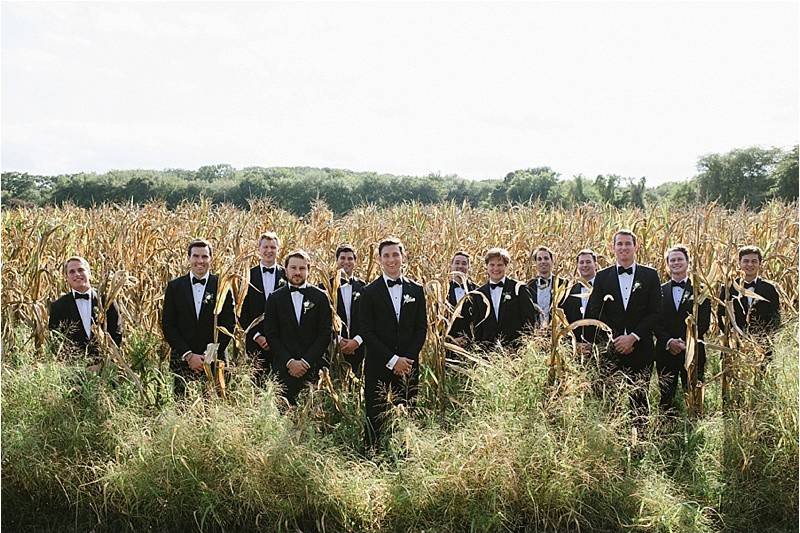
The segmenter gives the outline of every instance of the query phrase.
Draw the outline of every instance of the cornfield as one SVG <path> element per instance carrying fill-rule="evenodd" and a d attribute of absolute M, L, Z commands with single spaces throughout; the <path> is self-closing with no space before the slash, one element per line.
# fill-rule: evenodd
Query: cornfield
<path fill-rule="evenodd" d="M 3 519 L 20 530 L 31 524 L 60 530 L 74 519 L 74 530 L 183 530 L 456 531 L 652 531 L 797 530 L 797 343 L 784 327 L 767 383 L 733 360 L 758 346 L 744 335 L 723 336 L 715 326 L 706 337 L 711 352 L 728 357 L 709 365 L 712 371 L 724 370 L 738 400 L 723 410 L 721 387 L 712 383 L 709 413 L 666 431 L 657 424 L 643 457 L 636 457 L 623 427 L 625 405 L 603 406 L 588 393 L 588 377 L 564 355 L 565 345 L 541 336 L 512 360 L 491 354 L 474 365 L 455 365 L 446 359 L 446 334 L 452 313 L 445 301 L 450 259 L 457 249 L 472 254 L 470 277 L 480 284 L 485 280 L 482 256 L 488 247 L 503 246 L 512 254 L 509 276 L 524 281 L 536 275 L 530 252 L 542 243 L 555 251 L 555 274 L 574 279 L 577 250 L 594 248 L 602 268 L 614 260 L 608 245 L 616 228 L 632 228 L 639 238 L 638 262 L 654 266 L 665 281 L 664 250 L 679 242 L 688 246 L 696 279 L 716 308 L 717 287 L 738 276 L 736 249 L 745 244 L 759 245 L 766 254 L 761 274 L 779 287 L 783 322 L 796 325 L 798 298 L 798 224 L 796 206 L 772 203 L 757 212 L 706 205 L 680 211 L 657 207 L 641 210 L 588 205 L 566 210 L 536 204 L 499 209 L 405 204 L 389 209 L 361 207 L 338 219 L 322 202 L 301 219 L 265 201 L 253 202 L 248 211 L 203 201 L 169 210 L 162 204 L 8 209 L 2 214 L 3 476 Z M 125 384 L 139 384 L 132 354 L 151 353 L 163 363 L 168 353 L 161 340 L 160 313 L 166 281 L 187 271 L 186 246 L 193 237 L 207 238 L 214 247 L 212 271 L 229 278 L 235 295 L 242 296 L 246 269 L 256 263 L 257 237 L 268 229 L 281 236 L 281 256 L 298 247 L 309 251 L 314 261 L 310 282 L 325 283 L 335 273 L 335 247 L 347 241 L 359 251 L 356 274 L 369 281 L 377 276 L 376 246 L 384 236 L 400 236 L 406 247 L 406 275 L 425 285 L 430 330 L 422 358 L 421 414 L 412 419 L 399 412 L 389 449 L 397 452 L 388 464 L 376 464 L 356 456 L 362 422 L 358 381 L 323 375 L 319 386 L 295 412 L 283 417 L 275 407 L 274 386 L 257 390 L 235 368 L 246 364 L 240 327 L 234 333 L 231 380 L 226 400 L 180 405 L 140 400 Z M 46 350 L 47 304 L 68 288 L 61 272 L 64 259 L 76 253 L 91 262 L 94 286 L 119 305 L 125 327 L 124 345 L 110 356 L 124 370 L 123 379 L 89 379 Z M 563 323 L 551 330 L 563 336 Z"/>

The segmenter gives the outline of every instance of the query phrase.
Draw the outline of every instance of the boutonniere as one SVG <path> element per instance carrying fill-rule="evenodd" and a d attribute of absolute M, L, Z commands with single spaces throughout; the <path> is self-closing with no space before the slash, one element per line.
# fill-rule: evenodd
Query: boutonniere
<path fill-rule="evenodd" d="M 411 303 L 416 301 L 416 299 L 408 294 L 404 294 L 403 297 L 403 304 L 406 304 Z"/>
<path fill-rule="evenodd" d="M 281 278 L 278 282 L 277 285 L 278 287 L 282 286 L 286 284 L 286 280 Z"/>
<path fill-rule="evenodd" d="M 503 296 L 503 300 L 506 301 L 510 300 L 511 298 L 511 294 L 509 293 L 505 293 Z"/>
<path fill-rule="evenodd" d="M 640 288 L 641 288 L 641 282 L 637 280 L 633 285 L 631 293 L 632 292 L 633 292 Z"/>
<path fill-rule="evenodd" d="M 358 299 L 360 296 L 360 292 L 354 292 L 352 296 L 352 300 L 354 301 Z"/>
<path fill-rule="evenodd" d="M 304 313 L 313 308 L 314 307 L 314 303 L 310 301 L 307 300 L 303 302 L 303 311 Z"/>
<path fill-rule="evenodd" d="M 206 293 L 204 298 L 203 301 L 204 304 L 208 304 L 212 302 L 214 299 L 214 294 L 212 293 Z"/>

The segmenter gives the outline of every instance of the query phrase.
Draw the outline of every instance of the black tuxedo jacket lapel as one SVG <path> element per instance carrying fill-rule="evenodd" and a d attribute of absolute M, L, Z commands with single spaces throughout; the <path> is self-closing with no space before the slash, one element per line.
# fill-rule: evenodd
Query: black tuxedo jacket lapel
<path fill-rule="evenodd" d="M 380 282 L 380 287 L 379 291 L 381 295 L 381 299 L 387 307 L 391 314 L 391 316 L 395 318 L 395 323 L 398 323 L 397 317 L 389 290 L 385 280 L 382 276 L 379 278 Z M 402 314 L 402 300 L 400 308 Z"/>
<path fill-rule="evenodd" d="M 259 292 L 262 299 L 264 298 L 265 289 L 264 288 L 262 272 L 260 263 L 251 270 L 251 277 L 250 282 L 253 287 Z"/>
<path fill-rule="evenodd" d="M 478 290 L 488 299 L 489 315 L 486 319 L 496 324 L 498 323 L 498 319 L 496 318 L 494 306 L 491 295 L 491 289 L 488 283 L 482 287 Z M 500 300 L 502 303 L 502 293 Z M 482 316 L 478 319 L 483 320 Z"/>
<path fill-rule="evenodd" d="M 190 315 L 197 321 L 199 316 L 195 313 L 195 306 L 193 294 L 193 286 L 191 280 L 191 274 L 187 274 L 181 278 L 182 292 L 184 293 L 184 297 L 190 311 Z M 201 314 L 202 312 L 202 306 L 201 308 Z"/>

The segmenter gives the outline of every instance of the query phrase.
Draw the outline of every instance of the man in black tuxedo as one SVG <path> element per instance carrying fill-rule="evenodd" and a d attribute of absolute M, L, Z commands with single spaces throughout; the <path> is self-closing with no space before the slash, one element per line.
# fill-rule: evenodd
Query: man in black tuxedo
<path fill-rule="evenodd" d="M 427 315 L 425 295 L 421 285 L 402 276 L 402 269 L 405 257 L 403 245 L 398 239 L 388 238 L 379 243 L 378 252 L 382 275 L 364 287 L 361 293 L 359 313 L 360 319 L 359 331 L 364 340 L 366 351 L 364 366 L 365 374 L 365 397 L 367 420 L 365 435 L 367 448 L 374 450 L 380 437 L 384 416 L 390 402 L 396 405 L 412 403 L 416 395 L 419 375 L 419 356 L 427 336 Z"/>
<path fill-rule="evenodd" d="M 561 305 L 566 297 L 556 304 L 553 303 L 554 294 L 558 288 L 568 284 L 568 280 L 553 275 L 554 258 L 552 250 L 545 246 L 539 246 L 533 251 L 532 256 L 536 266 L 538 276 L 528 281 L 528 286 L 533 302 L 538 308 L 540 312 L 540 320 L 538 324 L 541 328 L 549 326 L 551 311 L 554 305 Z"/>
<path fill-rule="evenodd" d="M 569 323 L 573 323 L 584 318 L 588 303 L 588 297 L 594 282 L 597 271 L 597 255 L 592 249 L 582 249 L 577 253 L 576 262 L 579 279 L 570 289 L 567 296 L 560 305 Z M 592 328 L 587 326 L 577 328 L 574 332 L 579 352 L 584 355 L 588 355 L 591 351 L 591 346 Z"/>
<path fill-rule="evenodd" d="M 477 290 L 483 297 L 477 294 L 470 294 L 470 302 L 473 308 L 471 312 L 476 341 L 488 350 L 499 343 L 502 347 L 515 347 L 519 342 L 523 334 L 532 330 L 538 321 L 539 313 L 534 304 L 527 286 L 523 283 L 507 277 L 506 272 L 511 259 L 509 252 L 502 248 L 490 248 L 484 258 L 486 264 L 489 281 Z M 487 314 L 487 302 L 489 308 Z"/>
<path fill-rule="evenodd" d="M 652 268 L 636 263 L 636 253 L 638 246 L 635 234 L 629 230 L 618 230 L 613 237 L 613 248 L 617 263 L 598 272 L 586 310 L 586 318 L 598 319 L 608 325 L 613 333 L 610 346 L 605 356 L 606 369 L 621 376 L 635 387 L 630 396 L 635 425 L 643 429 L 649 412 L 647 389 L 652 371 L 654 357 L 653 333 L 661 305 L 660 281 L 657 272 Z M 596 329 L 593 335 L 597 341 L 602 336 Z"/>
<path fill-rule="evenodd" d="M 337 314 L 341 322 L 341 328 L 337 335 L 337 342 L 346 362 L 350 365 L 355 376 L 360 374 L 364 357 L 363 338 L 358 333 L 359 320 L 358 313 L 361 292 L 366 283 L 354 275 L 355 266 L 357 261 L 357 255 L 354 247 L 349 244 L 342 244 L 336 250 L 336 262 L 338 269 L 344 272 L 344 277 L 340 278 L 336 299 Z M 335 286 L 332 279 L 330 279 L 331 287 Z"/>
<path fill-rule="evenodd" d="M 240 319 L 240 326 L 246 330 L 255 319 L 263 316 L 266 301 L 275 290 L 286 284 L 286 275 L 284 267 L 278 264 L 277 260 L 280 250 L 280 240 L 274 232 L 265 232 L 260 235 L 258 243 L 259 264 L 250 269 L 250 283 L 243 304 Z M 246 350 L 253 358 L 256 380 L 259 381 L 272 371 L 272 355 L 267 340 L 261 333 L 262 329 L 253 328 L 246 336 Z"/>
<path fill-rule="evenodd" d="M 164 337 L 171 349 L 170 369 L 176 374 L 175 391 L 178 396 L 182 395 L 185 389 L 185 381 L 195 379 L 203 374 L 204 355 L 208 345 L 214 342 L 214 309 L 217 298 L 218 276 L 209 273 L 212 256 L 212 248 L 210 243 L 200 238 L 189 243 L 188 252 L 189 273 L 170 280 L 165 290 L 162 326 Z M 233 332 L 235 321 L 232 294 L 228 291 L 216 324 Z M 225 334 L 219 331 L 218 338 L 219 346 L 217 352 L 218 359 L 226 360 L 225 351 L 231 339 Z"/>
<path fill-rule="evenodd" d="M 688 273 L 690 262 L 689 254 L 686 246 L 678 245 L 667 250 L 665 258 L 671 279 L 661 286 L 661 310 L 656 329 L 656 365 L 659 382 L 660 398 L 659 402 L 660 412 L 666 414 L 674 413 L 674 397 L 679 375 L 684 390 L 688 389 L 689 384 L 687 372 L 685 368 L 687 327 L 686 318 L 694 312 L 694 291 Z M 698 316 L 694 317 L 697 325 L 697 340 L 702 341 L 710 326 L 711 310 L 711 301 L 707 299 L 698 307 Z M 706 360 L 705 345 L 701 342 L 697 342 L 694 356 L 698 386 L 702 385 Z"/>
<path fill-rule="evenodd" d="M 96 322 L 99 308 L 102 303 L 96 290 L 91 287 L 91 271 L 89 263 L 81 256 L 71 256 L 63 264 L 63 273 L 71 290 L 50 304 L 48 327 L 50 331 L 58 331 L 76 348 L 94 359 L 98 358 L 98 350 L 91 327 Z M 105 329 L 119 347 L 122 341 L 122 329 L 116 303 L 112 302 L 105 314 Z M 99 370 L 99 360 L 87 368 L 93 371 Z"/>
<path fill-rule="evenodd" d="M 781 324 L 780 309 L 780 301 L 778 293 L 773 283 L 760 277 L 760 269 L 764 254 L 758 246 L 743 246 L 738 252 L 740 270 L 744 273 L 744 280 L 737 278 L 735 284 L 764 298 L 764 300 L 758 300 L 751 296 L 741 295 L 736 286 L 721 287 L 719 299 L 723 302 L 732 300 L 736 325 L 745 333 L 761 337 L 766 341 L 768 346 L 771 342 L 771 337 Z M 727 332 L 730 328 L 730 322 L 724 306 L 720 305 L 718 309 L 718 321 L 723 332 Z M 772 352 L 769 348 L 766 353 L 765 363 L 771 359 Z"/>
<path fill-rule="evenodd" d="M 469 279 L 470 256 L 466 251 L 460 250 L 455 253 L 451 260 L 450 269 L 451 273 L 459 273 L 463 274 L 463 278 L 455 274 L 451 274 L 451 278 L 448 287 L 447 302 L 454 309 L 457 305 L 466 294 L 476 289 L 477 285 Z M 471 321 L 469 306 L 466 301 L 461 310 L 460 317 L 455 318 L 449 333 L 454 342 L 462 346 L 466 345 L 470 336 L 469 329 Z"/>
<path fill-rule="evenodd" d="M 307 279 L 311 262 L 308 254 L 301 249 L 288 254 L 284 261 L 289 283 L 277 290 L 267 299 L 265 309 L 265 320 L 258 326 L 259 330 L 266 338 L 273 356 L 273 372 L 283 387 L 286 399 L 290 405 L 296 405 L 297 396 L 306 383 L 314 381 L 322 364 L 324 355 L 330 342 L 332 329 L 332 314 L 330 302 L 325 291 L 307 283 Z"/>

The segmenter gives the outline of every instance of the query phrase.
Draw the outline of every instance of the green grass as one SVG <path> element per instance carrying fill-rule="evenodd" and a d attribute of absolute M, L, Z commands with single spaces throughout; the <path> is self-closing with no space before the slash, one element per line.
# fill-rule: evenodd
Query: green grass
<path fill-rule="evenodd" d="M 152 338 L 133 336 L 127 354 L 147 383 L 147 395 L 115 375 L 88 376 L 72 357 L 34 353 L 22 330 L 5 344 L 2 383 L 2 518 L 4 527 L 17 531 L 431 531 L 659 531 L 798 531 L 798 349 L 793 326 L 783 333 L 768 373 L 756 386 L 743 389 L 737 408 L 722 411 L 718 382 L 708 386 L 704 418 L 669 422 L 654 415 L 649 433 L 632 443 L 624 399 L 598 399 L 586 371 L 573 370 L 556 391 L 546 386 L 545 357 L 531 345 L 516 357 L 492 355 L 490 364 L 447 376 L 444 408 L 424 387 L 416 410 L 396 413 L 386 453 L 369 459 L 361 457 L 362 407 L 354 383 L 338 389 L 337 410 L 328 390 L 318 390 L 289 415 L 279 413 L 273 387 L 255 388 L 243 367 L 233 373 L 228 400 L 204 400 L 199 393 L 176 405 L 169 394 Z M 711 356 L 707 376 L 720 370 L 716 356 Z"/>

